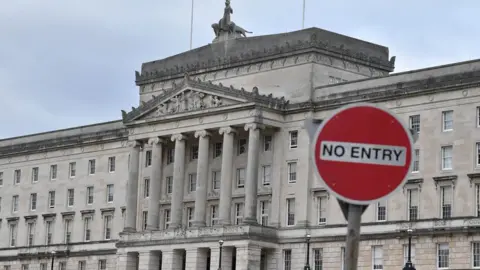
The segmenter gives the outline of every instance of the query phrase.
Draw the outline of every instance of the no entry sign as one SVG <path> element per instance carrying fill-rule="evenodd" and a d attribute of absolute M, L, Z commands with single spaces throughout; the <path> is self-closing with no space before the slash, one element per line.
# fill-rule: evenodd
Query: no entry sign
<path fill-rule="evenodd" d="M 313 141 L 314 145 L 313 159 L 317 168 L 318 175 L 325 184 L 328 190 L 342 200 L 350 204 L 365 205 L 373 203 L 386 197 L 406 182 L 412 163 L 412 157 L 413 141 L 410 132 L 396 116 L 386 110 L 370 104 L 358 104 L 342 108 L 320 124 Z"/>

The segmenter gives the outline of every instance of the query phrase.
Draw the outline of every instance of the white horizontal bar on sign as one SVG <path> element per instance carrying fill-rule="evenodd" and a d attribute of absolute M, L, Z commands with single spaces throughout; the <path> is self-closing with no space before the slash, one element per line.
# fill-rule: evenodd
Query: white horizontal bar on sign
<path fill-rule="evenodd" d="M 321 148 L 320 159 L 331 161 L 346 162 L 370 164 L 397 166 L 405 166 L 406 162 L 406 147 L 383 145 L 368 144 L 344 142 L 322 141 L 321 144 Z"/>

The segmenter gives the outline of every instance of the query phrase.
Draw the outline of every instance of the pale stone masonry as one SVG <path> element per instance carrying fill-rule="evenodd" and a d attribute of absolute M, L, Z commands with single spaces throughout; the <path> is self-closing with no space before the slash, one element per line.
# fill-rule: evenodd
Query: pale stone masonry
<path fill-rule="evenodd" d="M 406 185 L 382 203 L 369 206 L 362 218 L 363 239 L 359 259 L 360 269 L 402 269 L 409 228 L 413 229 L 413 253 L 416 269 L 470 269 L 480 267 L 480 234 L 477 229 L 480 223 L 480 64 L 478 60 L 394 74 L 394 59 L 388 55 L 388 48 L 315 28 L 290 33 L 249 38 L 225 37 L 220 41 L 166 59 L 145 63 L 136 75 L 136 82 L 139 87 L 140 104 L 129 112 L 122 111 L 123 120 L 0 140 L 0 267 L 6 270 L 49 269 L 53 255 L 55 270 L 99 269 L 126 270 L 217 269 L 221 260 L 222 269 L 302 269 L 306 261 L 306 234 L 311 235 L 309 266 L 327 269 L 342 269 L 346 224 L 336 199 L 330 195 L 314 175 L 308 135 L 303 125 L 306 118 L 324 119 L 340 106 L 357 102 L 371 102 L 390 109 L 420 134 L 415 146 L 414 168 Z"/>

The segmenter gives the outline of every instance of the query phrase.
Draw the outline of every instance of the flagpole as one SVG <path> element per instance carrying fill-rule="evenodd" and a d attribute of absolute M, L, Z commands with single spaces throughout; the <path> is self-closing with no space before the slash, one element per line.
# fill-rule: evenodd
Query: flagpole
<path fill-rule="evenodd" d="M 303 0 L 303 10 L 302 25 L 302 29 L 304 29 L 305 25 L 305 14 L 306 0 Z"/>
<path fill-rule="evenodd" d="M 191 0 L 192 5 L 191 6 L 191 22 L 190 29 L 191 27 L 190 32 L 190 50 L 192 49 L 193 37 L 193 27 L 194 11 L 194 0 Z"/>

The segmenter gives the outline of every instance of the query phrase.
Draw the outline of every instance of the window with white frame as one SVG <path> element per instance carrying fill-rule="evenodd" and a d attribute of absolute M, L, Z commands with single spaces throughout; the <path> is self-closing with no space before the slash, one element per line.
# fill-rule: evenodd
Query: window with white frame
<path fill-rule="evenodd" d="M 70 217 L 64 219 L 64 243 L 67 244 L 71 242 L 72 226 L 72 218 Z"/>
<path fill-rule="evenodd" d="M 50 180 L 55 180 L 57 177 L 57 165 L 55 164 L 53 165 L 51 165 L 50 168 Z"/>
<path fill-rule="evenodd" d="M 173 176 L 167 176 L 166 179 L 165 184 L 166 182 L 166 190 L 167 194 L 172 194 L 173 184 Z"/>
<path fill-rule="evenodd" d="M 414 149 L 412 172 L 414 173 L 419 172 L 420 166 L 420 150 L 418 149 Z"/>
<path fill-rule="evenodd" d="M 271 165 L 266 165 L 262 166 L 262 183 L 265 187 L 266 186 L 270 185 L 271 181 Z"/>
<path fill-rule="evenodd" d="M 170 212 L 171 213 L 170 209 L 164 209 L 164 216 L 163 214 L 164 218 L 163 217 L 164 221 L 164 229 L 168 229 L 170 225 L 171 220 L 171 216 Z"/>
<path fill-rule="evenodd" d="M 193 226 L 194 216 L 194 207 L 187 207 L 187 227 L 189 227 L 189 228 Z"/>
<path fill-rule="evenodd" d="M 322 225 L 326 224 L 327 210 L 327 196 L 323 195 L 316 197 L 317 213 L 317 224 Z"/>
<path fill-rule="evenodd" d="M 74 178 L 76 175 L 76 162 L 70 162 L 69 165 L 69 176 L 70 178 Z"/>
<path fill-rule="evenodd" d="M 114 201 L 114 184 L 108 184 L 106 188 L 106 199 L 107 203 L 110 203 Z"/>
<path fill-rule="evenodd" d="M 261 225 L 264 226 L 268 226 L 268 222 L 269 210 L 270 202 L 266 200 L 262 200 L 264 201 L 260 201 L 260 215 Z"/>
<path fill-rule="evenodd" d="M 383 247 L 381 246 L 373 246 L 372 249 L 372 262 L 373 268 L 371 268 L 375 270 L 378 269 L 383 269 Z"/>
<path fill-rule="evenodd" d="M 408 220 L 413 221 L 417 220 L 419 216 L 419 189 L 417 188 L 410 188 L 412 189 L 407 189 L 407 209 L 408 213 L 407 214 Z"/>
<path fill-rule="evenodd" d="M 441 244 L 437 244 L 437 268 L 440 269 L 445 269 L 449 268 L 449 244 L 447 243 L 439 243 Z"/>
<path fill-rule="evenodd" d="M 199 149 L 198 145 L 192 145 L 191 148 L 190 155 L 191 153 L 190 158 L 192 160 L 196 160 L 198 159 Z"/>
<path fill-rule="evenodd" d="M 235 225 L 239 225 L 242 224 L 243 220 L 244 204 L 242 203 L 235 203 Z"/>
<path fill-rule="evenodd" d="M 30 221 L 26 223 L 27 227 L 27 246 L 33 246 L 35 241 L 35 221 Z"/>
<path fill-rule="evenodd" d="M 84 241 L 87 242 L 91 240 L 91 220 L 92 220 L 91 216 L 85 216 L 84 219 Z"/>
<path fill-rule="evenodd" d="M 10 247 L 15 247 L 17 244 L 17 231 L 18 227 L 16 222 L 11 222 L 13 223 L 9 223 L 9 240 Z"/>
<path fill-rule="evenodd" d="M 376 213 L 376 217 L 377 221 L 386 221 L 387 219 L 387 204 L 386 200 L 381 201 L 377 202 Z"/>
<path fill-rule="evenodd" d="M 476 211 L 475 213 L 476 217 L 480 217 L 480 184 L 476 183 L 478 184 L 475 184 L 475 199 Z"/>
<path fill-rule="evenodd" d="M 53 238 L 53 220 L 50 219 L 45 221 L 45 244 L 48 245 L 52 244 Z"/>
<path fill-rule="evenodd" d="M 480 107 L 479 105 L 476 109 L 476 126 L 479 127 L 480 127 Z"/>
<path fill-rule="evenodd" d="M 420 115 L 413 115 L 409 117 L 409 128 L 413 130 L 417 133 L 421 132 L 420 131 Z"/>
<path fill-rule="evenodd" d="M 298 147 L 298 131 L 294 130 L 289 132 L 289 146 L 292 150 L 293 149 Z"/>
<path fill-rule="evenodd" d="M 14 169 L 14 183 L 15 185 L 20 184 L 21 178 L 21 171 L 20 169 L 16 169 L 15 171 Z"/>
<path fill-rule="evenodd" d="M 104 259 L 102 259 L 98 261 L 98 269 L 101 270 L 105 270 L 107 269 L 106 260 Z"/>
<path fill-rule="evenodd" d="M 214 144 L 214 158 L 216 158 L 220 156 L 221 156 L 222 152 L 223 144 L 222 142 L 218 142 Z"/>
<path fill-rule="evenodd" d="M 152 150 L 147 150 L 145 153 L 145 167 L 150 167 L 152 164 Z"/>
<path fill-rule="evenodd" d="M 288 249 L 287 249 L 283 251 L 283 258 L 284 270 L 292 270 L 292 250 Z"/>
<path fill-rule="evenodd" d="M 30 209 L 31 211 L 35 211 L 37 208 L 37 193 L 31 193 L 30 196 Z"/>
<path fill-rule="evenodd" d="M 197 174 L 195 173 L 191 174 L 189 174 L 189 192 L 193 192 L 196 191 L 196 188 Z"/>
<path fill-rule="evenodd" d="M 472 260 L 472 267 L 476 268 L 480 268 L 480 242 L 472 242 L 472 251 L 471 249 L 472 256 L 471 254 Z"/>
<path fill-rule="evenodd" d="M 94 159 L 92 159 L 88 161 L 88 171 L 90 175 L 94 175 L 96 171 L 96 160 Z"/>
<path fill-rule="evenodd" d="M 213 226 L 218 224 L 219 220 L 218 205 L 211 205 L 210 208 L 210 225 Z"/>
<path fill-rule="evenodd" d="M 18 211 L 19 195 L 16 195 L 12 196 L 12 212 L 15 213 Z"/>
<path fill-rule="evenodd" d="M 345 270 L 346 254 L 345 247 L 341 247 L 340 260 L 341 258 L 341 270 Z"/>
<path fill-rule="evenodd" d="M 94 187 L 92 186 L 88 186 L 86 192 L 86 199 L 87 205 L 90 205 L 94 203 Z"/>
<path fill-rule="evenodd" d="M 74 204 L 74 189 L 68 189 L 67 192 L 67 205 L 68 207 L 72 207 Z"/>
<path fill-rule="evenodd" d="M 441 218 L 443 219 L 447 219 L 452 217 L 452 212 L 453 206 L 452 208 L 453 198 L 453 187 L 449 185 L 446 186 L 442 186 L 441 185 L 440 190 Z"/>
<path fill-rule="evenodd" d="M 297 177 L 297 162 L 288 162 L 287 166 L 288 170 L 288 183 L 296 183 Z"/>
<path fill-rule="evenodd" d="M 212 174 L 212 189 L 214 190 L 218 190 L 220 189 L 221 181 L 221 172 L 219 171 L 213 171 Z"/>
<path fill-rule="evenodd" d="M 142 211 L 142 229 L 144 232 L 147 228 L 148 222 L 148 211 Z"/>
<path fill-rule="evenodd" d="M 313 269 L 316 270 L 322 270 L 323 268 L 323 249 L 321 248 L 315 248 L 317 249 L 313 249 Z"/>
<path fill-rule="evenodd" d="M 412 263 L 415 264 L 415 246 L 413 243 L 411 246 L 410 252 L 411 250 L 410 258 Z M 404 257 L 404 265 L 408 260 L 408 245 L 403 245 Z"/>
<path fill-rule="evenodd" d="M 3 182 L 4 174 L 3 172 L 0 172 L 0 186 L 3 186 Z"/>
<path fill-rule="evenodd" d="M 168 148 L 167 151 L 167 161 L 166 159 L 167 164 L 170 164 L 174 162 L 175 153 L 175 149 L 173 148 Z"/>
<path fill-rule="evenodd" d="M 265 152 L 273 150 L 272 149 L 272 136 L 270 135 L 265 135 L 264 138 L 264 145 L 263 149 Z"/>
<path fill-rule="evenodd" d="M 116 157 L 114 156 L 108 158 L 108 169 L 110 173 L 113 172 L 115 172 L 116 168 Z"/>
<path fill-rule="evenodd" d="M 104 240 L 110 240 L 112 235 L 112 222 L 113 216 L 110 214 L 106 214 L 103 216 L 104 224 Z"/>
<path fill-rule="evenodd" d="M 246 153 L 247 149 L 247 140 L 245 139 L 239 139 L 237 145 L 237 155 L 240 155 Z"/>
<path fill-rule="evenodd" d="M 245 168 L 238 168 L 236 171 L 236 178 L 237 188 L 243 188 L 245 183 Z"/>
<path fill-rule="evenodd" d="M 441 162 L 442 162 L 441 166 L 442 170 L 452 170 L 453 168 L 453 146 L 443 146 L 441 149 L 441 158 L 442 158 Z"/>
<path fill-rule="evenodd" d="M 39 168 L 37 167 L 33 167 L 32 170 L 32 182 L 34 183 L 38 182 L 39 178 Z"/>
<path fill-rule="evenodd" d="M 480 143 L 476 143 L 476 154 L 475 159 L 477 168 L 478 167 L 480 167 Z"/>
<path fill-rule="evenodd" d="M 442 114 L 442 131 L 449 131 L 453 130 L 453 110 L 448 110 L 450 111 L 443 111 Z"/>
<path fill-rule="evenodd" d="M 79 261 L 78 264 L 78 270 L 86 270 L 86 261 Z"/>
<path fill-rule="evenodd" d="M 150 178 L 144 178 L 144 183 L 143 196 L 144 198 L 148 198 L 149 197 L 150 183 Z"/>
<path fill-rule="evenodd" d="M 286 208 L 287 216 L 286 220 L 287 226 L 291 226 L 295 225 L 295 200 L 294 198 L 290 198 L 286 200 Z"/>

